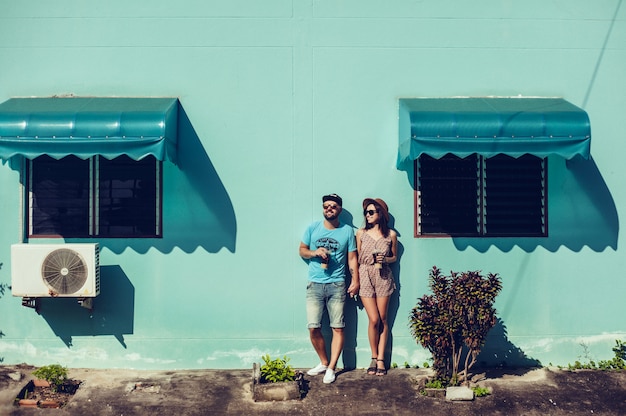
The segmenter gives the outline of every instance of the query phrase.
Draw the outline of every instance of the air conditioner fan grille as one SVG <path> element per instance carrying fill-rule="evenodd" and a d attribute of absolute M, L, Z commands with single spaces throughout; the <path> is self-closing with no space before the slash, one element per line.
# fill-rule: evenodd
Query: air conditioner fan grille
<path fill-rule="evenodd" d="M 71 294 L 80 290 L 84 285 L 88 276 L 88 267 L 83 257 L 77 251 L 65 248 L 61 248 L 50 252 L 45 258 L 42 264 L 42 278 L 46 285 L 50 287 L 52 291 L 58 294 Z"/>

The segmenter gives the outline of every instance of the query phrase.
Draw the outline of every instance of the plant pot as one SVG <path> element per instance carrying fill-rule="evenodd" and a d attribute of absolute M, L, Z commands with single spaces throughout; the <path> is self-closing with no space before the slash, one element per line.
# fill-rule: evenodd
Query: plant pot
<path fill-rule="evenodd" d="M 50 387 L 50 383 L 46 380 L 40 379 L 33 379 L 33 383 L 35 387 Z"/>
<path fill-rule="evenodd" d="M 16 397 L 14 404 L 20 407 L 59 408 L 63 407 L 69 400 L 79 387 L 80 382 L 75 380 L 70 380 L 59 386 L 56 392 L 51 392 L 50 384 L 47 380 L 33 379 L 28 382 L 20 391 Z"/>
<path fill-rule="evenodd" d="M 29 399 L 20 399 L 18 402 L 18 406 L 21 407 L 32 408 L 36 408 L 38 407 L 38 403 L 37 400 Z"/>
<path fill-rule="evenodd" d="M 442 388 L 424 388 L 424 395 L 428 397 L 441 398 L 445 398 L 446 394 L 446 390 Z"/>
<path fill-rule="evenodd" d="M 272 383 L 262 383 L 260 376 L 260 365 L 257 363 L 253 363 L 253 397 L 254 401 L 274 401 L 295 400 L 301 398 L 300 383 L 298 380 L 292 381 Z"/>
<path fill-rule="evenodd" d="M 59 408 L 61 407 L 61 403 L 59 401 L 55 400 L 43 400 L 39 402 L 39 407 L 42 408 Z"/>

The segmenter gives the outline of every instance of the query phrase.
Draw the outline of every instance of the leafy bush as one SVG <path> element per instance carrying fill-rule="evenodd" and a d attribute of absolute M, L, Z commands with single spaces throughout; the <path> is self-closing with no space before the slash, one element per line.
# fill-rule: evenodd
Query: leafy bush
<path fill-rule="evenodd" d="M 469 379 L 469 370 L 475 363 L 489 331 L 496 323 L 496 311 L 493 307 L 495 299 L 502 287 L 500 276 L 491 273 L 485 278 L 477 271 L 472 271 L 460 273 L 452 272 L 450 276 L 443 276 L 436 266 L 431 269 L 429 276 L 429 285 L 433 294 L 423 296 L 412 310 L 410 317 L 410 330 L 417 342 L 430 351 L 433 358 L 433 368 L 438 380 L 449 380 L 449 385 L 456 385 Z M 464 370 L 459 371 L 460 361 L 465 352 Z"/>
<path fill-rule="evenodd" d="M 68 372 L 67 368 L 57 364 L 50 365 L 44 366 L 33 372 L 33 375 L 38 378 L 48 381 L 53 391 L 57 391 L 58 386 L 62 385 L 68 378 Z"/>
<path fill-rule="evenodd" d="M 288 363 L 289 359 L 286 355 L 282 358 L 271 359 L 268 353 L 262 357 L 265 363 L 260 368 L 261 382 L 268 382 L 273 383 L 278 382 L 293 381 L 295 378 L 295 370 Z"/>

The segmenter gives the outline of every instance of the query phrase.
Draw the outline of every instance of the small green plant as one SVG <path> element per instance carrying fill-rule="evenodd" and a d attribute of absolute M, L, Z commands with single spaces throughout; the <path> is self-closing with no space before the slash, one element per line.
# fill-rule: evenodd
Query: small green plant
<path fill-rule="evenodd" d="M 427 390 L 432 389 L 437 389 L 442 390 L 446 388 L 447 384 L 448 383 L 444 380 L 439 379 L 435 378 L 432 378 L 427 380 L 420 391 L 421 396 L 422 395 L 427 396 L 429 395 L 427 391 Z"/>
<path fill-rule="evenodd" d="M 430 364 L 428 362 L 424 362 L 422 366 L 427 369 L 430 368 Z"/>
<path fill-rule="evenodd" d="M 295 380 L 295 371 L 289 363 L 288 365 L 289 359 L 286 355 L 282 358 L 271 359 L 268 353 L 262 357 L 265 363 L 260 368 L 261 381 L 271 383 L 291 381 Z"/>
<path fill-rule="evenodd" d="M 395 362 L 394 361 L 391 365 L 391 368 L 398 368 L 398 364 Z"/>
<path fill-rule="evenodd" d="M 626 361 L 626 343 L 620 340 L 616 340 L 616 345 L 612 350 L 614 353 L 616 358 L 619 358 Z"/>
<path fill-rule="evenodd" d="M 425 388 L 442 389 L 445 387 L 443 382 L 442 381 L 437 379 L 432 379 L 434 380 L 430 380 L 425 384 Z"/>
<path fill-rule="evenodd" d="M 37 378 L 45 380 L 49 382 L 52 390 L 56 392 L 59 386 L 63 384 L 68 378 L 68 372 L 67 368 L 57 364 L 53 364 L 51 365 L 43 366 L 32 373 Z"/>
<path fill-rule="evenodd" d="M 411 367 L 409 363 L 407 362 L 409 361 L 405 361 L 404 364 L 404 368 L 409 368 Z"/>
<path fill-rule="evenodd" d="M 571 363 L 567 365 L 568 370 L 572 370 L 589 369 L 593 370 L 597 369 L 605 371 L 610 370 L 622 370 L 626 369 L 626 343 L 620 340 L 616 340 L 616 345 L 612 349 L 614 356 L 611 360 L 600 360 L 597 364 L 595 361 L 590 359 L 587 346 L 583 343 L 579 344 L 583 347 L 584 358 L 588 359 L 588 362 L 583 362 L 576 360 L 573 365 Z"/>
<path fill-rule="evenodd" d="M 476 386 L 477 387 L 473 387 L 472 389 L 474 393 L 475 397 L 483 397 L 489 395 L 490 393 L 489 389 L 484 387 Z"/>

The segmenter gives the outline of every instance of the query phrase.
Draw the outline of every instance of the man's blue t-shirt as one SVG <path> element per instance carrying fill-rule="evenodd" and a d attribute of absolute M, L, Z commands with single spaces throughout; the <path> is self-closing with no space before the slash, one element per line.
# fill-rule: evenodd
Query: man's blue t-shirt
<path fill-rule="evenodd" d="M 341 224 L 338 228 L 330 230 L 324 227 L 323 221 L 320 220 L 309 225 L 304 234 L 302 241 L 305 244 L 313 251 L 320 247 L 326 248 L 330 253 L 330 260 L 327 269 L 321 269 L 321 257 L 312 257 L 309 262 L 309 280 L 318 283 L 325 283 L 340 282 L 345 280 L 346 272 L 346 261 L 347 253 L 357 251 L 356 242 L 353 228 L 346 224 Z"/>

